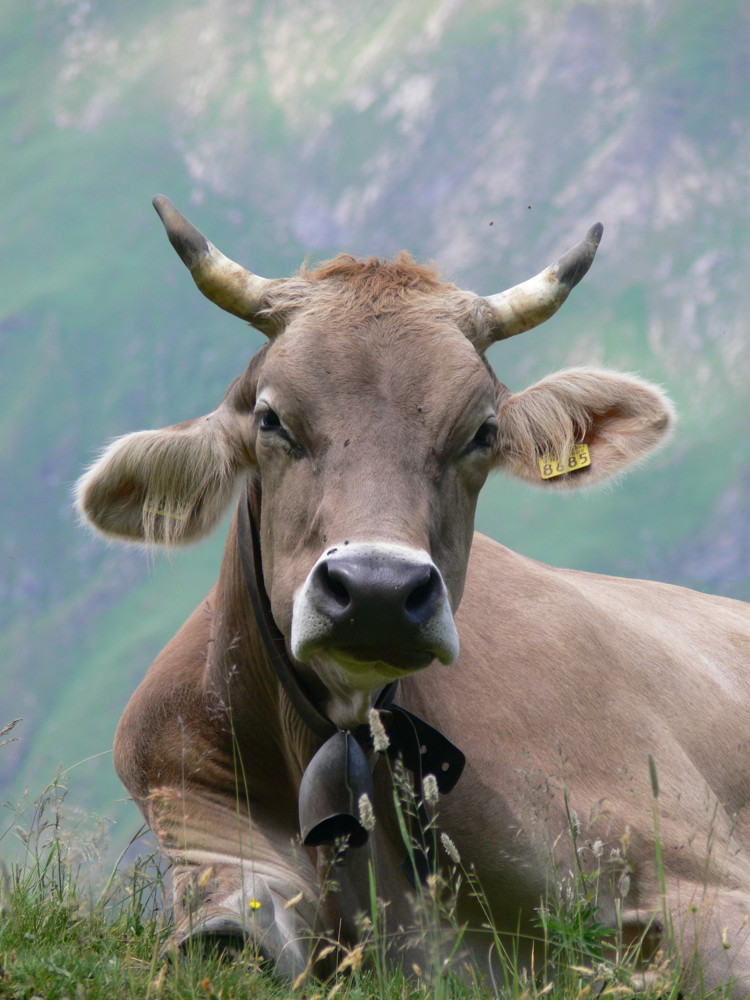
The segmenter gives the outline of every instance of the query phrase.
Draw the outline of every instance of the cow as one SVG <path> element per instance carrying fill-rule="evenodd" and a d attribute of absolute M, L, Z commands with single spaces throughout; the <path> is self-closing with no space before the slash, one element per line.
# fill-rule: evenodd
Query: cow
<path fill-rule="evenodd" d="M 543 272 L 501 293 L 485 297 L 460 290 L 403 252 L 392 260 L 339 257 L 287 279 L 263 279 L 222 254 L 164 196 L 153 200 L 170 240 L 203 295 L 268 336 L 213 411 L 170 427 L 127 434 L 112 443 L 78 483 L 77 503 L 84 520 L 108 538 L 152 546 L 186 545 L 206 535 L 236 502 L 216 585 L 154 662 L 123 713 L 115 738 L 115 767 L 172 865 L 175 950 L 193 941 L 252 946 L 285 981 L 311 971 L 321 939 L 353 949 L 372 905 L 371 877 L 393 957 L 407 969 L 429 963 L 428 945 L 413 928 L 418 900 L 458 861 L 481 891 L 458 891 L 453 918 L 461 929 L 460 954 L 486 975 L 497 975 L 498 942 L 534 970 L 540 906 L 576 871 L 597 882 L 597 919 L 645 953 L 670 944 L 686 983 L 730 984 L 736 997 L 750 989 L 750 768 L 750 617 L 748 605 L 671 585 L 551 568 L 474 532 L 475 504 L 488 473 L 499 468 L 544 490 L 582 489 L 614 477 L 668 439 L 675 415 L 665 392 L 639 377 L 586 366 L 560 371 L 517 393 L 498 380 L 484 356 L 489 345 L 528 330 L 552 316 L 590 267 L 602 233 L 600 224 Z M 399 814 L 393 786 L 413 802 Z"/>

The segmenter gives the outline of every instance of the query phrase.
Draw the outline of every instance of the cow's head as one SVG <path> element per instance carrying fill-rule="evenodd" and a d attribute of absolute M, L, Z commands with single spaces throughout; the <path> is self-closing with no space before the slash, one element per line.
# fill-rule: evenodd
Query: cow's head
<path fill-rule="evenodd" d="M 258 479 L 263 497 L 260 529 L 264 576 L 274 615 L 296 661 L 315 671 L 340 705 L 361 701 L 391 679 L 437 660 L 451 664 L 459 650 L 453 615 L 462 595 L 478 494 L 490 470 L 501 467 L 543 488 L 575 488 L 602 481 L 660 443 L 671 424 L 671 407 L 661 392 L 635 377 L 586 368 L 560 372 L 517 394 L 495 378 L 483 355 L 489 344 L 532 328 L 552 315 L 591 265 L 602 231 L 595 225 L 578 245 L 534 278 L 498 295 L 484 298 L 441 282 L 433 271 L 403 255 L 392 261 L 339 259 L 283 281 L 262 279 L 225 257 L 163 197 L 154 201 L 172 242 L 202 292 L 222 308 L 254 324 L 270 338 L 212 413 L 165 429 L 131 434 L 115 441 L 79 483 L 78 502 L 84 517 L 104 534 L 123 540 L 167 545 L 190 542 L 212 529 L 248 475 Z M 587 444 L 591 464 L 573 473 L 543 480 L 538 458 L 549 453 L 565 464 L 574 444 Z"/>

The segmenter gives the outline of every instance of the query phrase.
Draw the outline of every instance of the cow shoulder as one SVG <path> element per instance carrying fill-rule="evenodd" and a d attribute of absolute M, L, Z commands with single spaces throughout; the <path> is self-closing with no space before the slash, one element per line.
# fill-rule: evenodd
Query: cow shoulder
<path fill-rule="evenodd" d="M 114 748 L 115 767 L 122 781 L 137 800 L 143 801 L 155 789 L 183 779 L 187 759 L 200 762 L 207 748 L 215 755 L 218 730 L 205 725 L 212 693 L 206 686 L 207 664 L 215 622 L 215 588 L 195 610 L 157 657 L 129 701 L 117 729 Z"/>

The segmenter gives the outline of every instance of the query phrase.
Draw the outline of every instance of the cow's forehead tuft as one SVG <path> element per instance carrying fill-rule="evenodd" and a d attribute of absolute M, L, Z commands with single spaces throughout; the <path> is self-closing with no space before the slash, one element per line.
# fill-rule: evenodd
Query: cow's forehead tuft
<path fill-rule="evenodd" d="M 405 288 L 409 288 L 433 291 L 439 289 L 443 283 L 432 263 L 419 263 L 407 251 L 403 251 L 391 259 L 372 257 L 365 259 L 359 259 L 347 254 L 341 254 L 330 260 L 322 263 L 314 269 L 303 268 L 301 273 L 312 281 L 322 281 L 332 279 L 345 279 L 352 289 L 359 287 L 367 294 L 378 295 Z"/>
<path fill-rule="evenodd" d="M 391 260 L 372 258 L 362 260 L 346 255 L 341 255 L 313 269 L 303 268 L 298 276 L 274 282 L 264 295 L 264 307 L 257 318 L 280 331 L 294 318 L 306 315 L 313 319 L 335 318 L 336 324 L 361 322 L 376 317 L 398 314 L 403 322 L 410 312 L 413 317 L 424 316 L 424 323 L 441 316 L 450 320 L 467 334 L 474 319 L 478 297 L 441 281 L 434 267 L 416 262 L 409 254 L 403 252 Z"/>

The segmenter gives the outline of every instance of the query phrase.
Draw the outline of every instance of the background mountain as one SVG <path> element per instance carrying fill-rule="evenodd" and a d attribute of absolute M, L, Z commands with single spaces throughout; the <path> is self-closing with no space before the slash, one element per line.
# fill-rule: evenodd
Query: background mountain
<path fill-rule="evenodd" d="M 203 300 L 169 246 L 148 201 L 159 190 L 169 195 L 225 252 L 268 277 L 292 273 L 308 253 L 320 259 L 339 251 L 387 256 L 403 248 L 434 260 L 446 277 L 482 293 L 495 292 L 535 273 L 601 219 L 605 240 L 590 274 L 555 320 L 490 352 L 499 377 L 516 390 L 562 365 L 594 363 L 634 370 L 667 386 L 682 419 L 671 445 L 614 489 L 586 496 L 550 497 L 497 477 L 485 489 L 477 526 L 511 546 L 550 563 L 666 580 L 750 600 L 748 264 L 748 123 L 750 8 L 739 0 L 397 0 L 375 5 L 354 0 L 3 0 L 0 27 L 1 258 L 0 279 L 1 658 L 3 723 L 22 715 L 18 740 L 0 753 L 5 798 L 37 793 L 58 767 L 86 760 L 71 777 L 74 801 L 120 821 L 120 841 L 137 825 L 106 755 L 120 711 L 154 655 L 210 586 L 218 566 L 222 536 L 168 560 L 102 543 L 79 528 L 70 505 L 70 486 L 106 439 L 131 430 L 163 426 L 210 410 L 262 339 Z"/>

